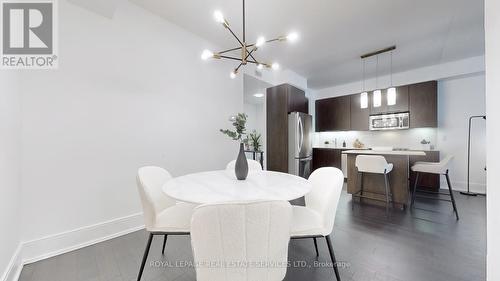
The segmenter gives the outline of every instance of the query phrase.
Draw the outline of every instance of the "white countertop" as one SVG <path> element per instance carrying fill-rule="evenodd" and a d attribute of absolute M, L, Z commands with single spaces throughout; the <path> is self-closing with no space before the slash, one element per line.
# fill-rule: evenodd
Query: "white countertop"
<path fill-rule="evenodd" d="M 416 151 L 412 150 L 402 151 L 384 151 L 364 150 L 348 150 L 341 152 L 344 154 L 355 154 L 376 155 L 392 155 L 413 156 L 424 156 L 427 154 L 423 151 Z"/>

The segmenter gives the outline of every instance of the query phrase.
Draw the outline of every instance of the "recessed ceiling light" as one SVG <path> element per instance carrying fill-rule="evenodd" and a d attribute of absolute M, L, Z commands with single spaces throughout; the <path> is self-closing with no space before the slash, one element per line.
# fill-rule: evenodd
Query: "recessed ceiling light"
<path fill-rule="evenodd" d="M 252 96 L 259 98 L 265 97 L 264 96 L 264 94 L 262 93 L 257 93 Z"/>

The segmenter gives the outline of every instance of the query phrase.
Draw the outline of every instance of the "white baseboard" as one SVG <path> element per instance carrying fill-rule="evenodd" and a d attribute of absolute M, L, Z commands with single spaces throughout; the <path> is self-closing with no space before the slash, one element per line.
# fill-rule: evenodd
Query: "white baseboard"
<path fill-rule="evenodd" d="M 144 223 L 142 213 L 138 213 L 124 217 L 115 219 L 92 225 L 48 236 L 41 238 L 23 242 L 22 245 L 22 264 L 28 264 L 75 250 L 130 233 L 144 228 Z"/>
<path fill-rule="evenodd" d="M 5 281 L 16 281 L 18 280 L 23 266 L 21 254 L 22 250 L 22 245 L 20 242 L 14 253 L 7 267 L 0 280 Z"/>

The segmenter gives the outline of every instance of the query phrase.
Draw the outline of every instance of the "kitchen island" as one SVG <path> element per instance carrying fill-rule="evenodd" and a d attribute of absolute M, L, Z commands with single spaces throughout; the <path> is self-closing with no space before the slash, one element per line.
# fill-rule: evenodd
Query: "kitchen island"
<path fill-rule="evenodd" d="M 385 157 L 388 163 L 391 163 L 395 166 L 389 175 L 389 182 L 393 195 L 395 207 L 404 209 L 408 203 L 410 196 L 409 188 L 410 156 L 424 156 L 427 154 L 422 151 L 394 151 L 358 150 L 349 150 L 341 152 L 347 156 L 347 193 L 354 194 L 360 191 L 360 185 L 358 177 L 358 173 L 355 165 L 356 155 L 380 155 Z M 365 174 L 364 179 L 364 194 L 370 197 L 380 199 L 384 199 L 384 176 L 376 174 Z M 386 203 L 363 198 L 363 202 L 367 202 L 371 203 L 384 205 Z"/>

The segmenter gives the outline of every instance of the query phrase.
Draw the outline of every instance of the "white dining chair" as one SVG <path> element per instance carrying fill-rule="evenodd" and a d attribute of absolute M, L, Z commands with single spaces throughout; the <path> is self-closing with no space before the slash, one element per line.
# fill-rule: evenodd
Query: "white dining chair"
<path fill-rule="evenodd" d="M 191 226 L 191 241 L 196 269 L 196 281 L 278 281 L 284 279 L 287 269 L 288 248 L 290 237 L 290 227 L 292 216 L 291 205 L 285 201 L 265 201 L 267 202 L 227 203 L 201 205 L 194 210 Z"/>
<path fill-rule="evenodd" d="M 412 195 L 411 204 L 410 208 L 413 209 L 417 195 L 417 190 L 419 177 L 421 173 L 444 175 L 446 179 L 449 191 L 449 193 L 434 192 L 426 191 L 426 193 L 429 193 L 445 195 L 449 195 L 451 200 L 442 199 L 438 197 L 424 197 L 422 198 L 431 199 L 449 201 L 451 201 L 456 218 L 456 220 L 459 220 L 458 209 L 457 211 L 456 203 L 454 198 L 453 191 L 451 183 L 449 176 L 449 164 L 453 158 L 453 156 L 449 155 L 439 162 L 416 162 L 411 168 L 412 171 L 416 173 L 416 178 L 414 184 Z"/>
<path fill-rule="evenodd" d="M 137 184 L 143 209 L 143 213 L 146 231 L 149 232 L 149 236 L 137 280 L 141 279 L 153 237 L 157 235 L 163 235 L 163 240 L 162 255 L 164 253 L 168 235 L 189 235 L 190 231 L 190 223 L 193 210 L 195 205 L 184 203 L 179 203 L 162 192 L 162 188 L 163 184 L 172 178 L 168 171 L 160 167 L 152 166 L 147 166 L 139 168 L 137 176 Z"/>
<path fill-rule="evenodd" d="M 261 165 L 258 161 L 250 159 L 247 159 L 249 172 L 250 171 L 260 171 L 262 170 L 262 166 Z M 234 170 L 235 168 L 235 166 L 236 160 L 233 160 L 229 162 L 226 167 L 226 170 Z"/>
<path fill-rule="evenodd" d="M 386 212 L 387 217 L 389 213 L 389 206 L 390 202 L 394 202 L 393 194 L 391 189 L 389 177 L 390 172 L 393 170 L 393 164 L 387 162 L 384 156 L 378 155 L 356 155 L 355 165 L 357 169 L 358 173 L 358 179 L 361 178 L 360 183 L 360 190 L 352 195 L 353 197 L 366 198 L 363 194 L 364 190 L 364 174 L 374 174 L 383 175 L 384 179 L 385 194 Z M 369 197 L 369 199 L 383 201 L 377 198 L 373 197 Z M 354 207 L 354 200 L 352 205 Z"/>
<path fill-rule="evenodd" d="M 291 236 L 292 239 L 313 239 L 316 251 L 316 255 L 319 256 L 317 242 L 317 238 L 325 238 L 334 268 L 336 279 L 340 281 L 340 277 L 330 237 L 329 235 L 332 233 L 339 200 L 342 191 L 344 180 L 344 176 L 341 170 L 333 167 L 324 167 L 315 170 L 308 179 L 312 185 L 312 191 L 305 195 L 305 206 L 293 206 L 293 216 Z"/>

